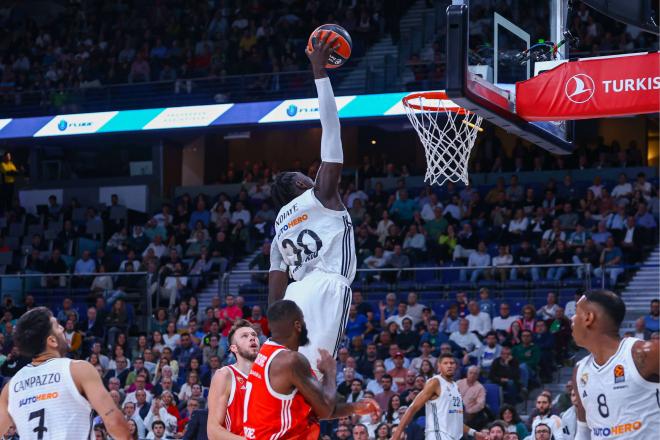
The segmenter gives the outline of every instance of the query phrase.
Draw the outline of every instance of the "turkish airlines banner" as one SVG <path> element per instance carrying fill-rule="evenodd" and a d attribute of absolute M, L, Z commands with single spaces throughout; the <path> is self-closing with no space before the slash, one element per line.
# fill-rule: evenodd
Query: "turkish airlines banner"
<path fill-rule="evenodd" d="M 529 80 L 516 83 L 516 113 L 527 121 L 540 121 L 569 120 L 621 116 L 648 113 L 658 113 L 660 109 L 660 52 L 646 54 L 594 59 L 587 59 L 566 62 Z"/>

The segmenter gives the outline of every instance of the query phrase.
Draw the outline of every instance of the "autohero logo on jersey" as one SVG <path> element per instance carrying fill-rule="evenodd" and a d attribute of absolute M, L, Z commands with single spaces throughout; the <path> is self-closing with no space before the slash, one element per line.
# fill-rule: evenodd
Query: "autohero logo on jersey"
<path fill-rule="evenodd" d="M 624 423 L 610 427 L 596 427 L 591 429 L 592 438 L 607 438 L 614 437 L 633 432 L 639 431 L 643 426 L 641 421 L 637 421 L 630 423 Z"/>
<path fill-rule="evenodd" d="M 24 398 L 19 401 L 19 408 L 24 406 L 43 401 L 48 400 L 56 399 L 60 396 L 58 392 L 53 392 L 51 393 L 44 393 L 40 394 L 30 397 Z"/>

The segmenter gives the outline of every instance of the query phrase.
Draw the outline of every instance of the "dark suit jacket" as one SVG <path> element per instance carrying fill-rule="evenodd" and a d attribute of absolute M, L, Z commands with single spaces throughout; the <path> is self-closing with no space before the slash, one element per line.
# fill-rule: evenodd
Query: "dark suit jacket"
<path fill-rule="evenodd" d="M 145 403 L 145 404 L 138 412 L 140 418 L 144 421 L 150 410 L 150 406 L 152 406 L 148 403 Z"/>
<path fill-rule="evenodd" d="M 86 319 L 80 322 L 78 329 L 80 331 L 85 332 L 85 338 L 92 337 L 92 336 L 99 339 L 103 338 L 104 334 L 104 322 L 98 319 L 98 316 L 91 328 L 88 328 L 88 320 Z"/>
<path fill-rule="evenodd" d="M 103 379 L 104 384 L 106 384 L 106 388 L 110 378 L 116 377 L 120 380 L 121 388 L 125 387 L 127 377 L 131 370 L 127 368 L 119 374 L 117 376 L 116 371 L 117 370 L 112 369 L 108 370 L 106 374 Z"/>
<path fill-rule="evenodd" d="M 208 440 L 207 433 L 207 426 L 208 410 L 204 409 L 194 411 L 189 422 L 187 424 L 183 438 L 183 440 Z"/>

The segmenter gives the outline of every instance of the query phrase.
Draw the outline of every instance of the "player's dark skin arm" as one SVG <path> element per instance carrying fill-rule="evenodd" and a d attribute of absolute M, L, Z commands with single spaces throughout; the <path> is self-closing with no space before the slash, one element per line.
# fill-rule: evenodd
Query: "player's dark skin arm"
<path fill-rule="evenodd" d="M 275 302 L 275 301 L 283 299 L 288 285 L 288 276 L 287 272 L 278 270 L 272 270 L 269 272 L 268 283 L 268 303 L 269 305 Z"/>
<path fill-rule="evenodd" d="M 325 207 L 334 210 L 341 211 L 345 209 L 339 193 L 339 184 L 343 167 L 343 163 L 322 162 L 319 168 L 314 185 L 314 191 L 316 196 Z M 329 39 L 331 34 L 328 31 L 323 40 L 317 40 L 314 44 L 314 51 L 310 52 L 306 50 L 307 55 L 310 60 L 315 80 L 328 77 L 325 66 L 331 53 L 337 42 L 338 37 L 332 40 Z"/>
<path fill-rule="evenodd" d="M 336 388 L 331 386 L 336 380 L 328 374 L 324 375 L 324 386 L 312 375 L 310 364 L 307 359 L 298 352 L 287 351 L 279 354 L 271 363 L 269 371 L 270 381 L 275 391 L 284 394 L 289 394 L 295 388 L 301 393 L 319 419 L 333 419 L 354 414 L 365 415 L 379 410 L 377 405 L 372 399 L 365 399 L 359 402 L 348 404 L 337 402 Z"/>
<path fill-rule="evenodd" d="M 578 367 L 576 366 L 573 371 L 573 376 L 572 381 L 574 390 L 576 390 L 577 399 L 576 402 L 576 417 L 579 422 L 586 422 L 586 412 L 582 403 L 580 394 L 579 394 L 577 386 L 577 373 Z"/>

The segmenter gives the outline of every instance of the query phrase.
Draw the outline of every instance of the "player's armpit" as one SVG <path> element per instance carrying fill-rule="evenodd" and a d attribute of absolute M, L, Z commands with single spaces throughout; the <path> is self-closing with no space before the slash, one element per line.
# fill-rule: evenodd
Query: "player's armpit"
<path fill-rule="evenodd" d="M 639 341 L 634 344 L 632 350 L 633 359 L 640 375 L 645 379 L 650 382 L 658 383 L 660 380 L 660 341 L 655 340 L 653 341 Z"/>
<path fill-rule="evenodd" d="M 227 410 L 229 396 L 231 387 L 230 383 L 231 379 L 230 374 L 227 370 L 228 367 L 224 367 L 216 372 L 213 377 L 211 383 L 207 401 L 208 401 L 207 435 L 210 440 L 241 440 L 244 438 L 227 431 L 221 424 L 224 420 Z"/>
<path fill-rule="evenodd" d="M 94 410 L 100 415 L 112 438 L 116 440 L 126 440 L 130 439 L 129 429 L 128 424 L 123 415 L 104 386 L 98 373 L 92 365 L 84 361 L 73 361 L 71 364 L 71 372 L 74 382 L 81 393 L 89 402 Z"/>
<path fill-rule="evenodd" d="M 326 208 L 340 211 L 345 209 L 339 193 L 339 186 L 343 165 L 340 163 L 322 162 L 317 173 L 314 189 L 315 194 L 318 199 Z"/>
<path fill-rule="evenodd" d="M 9 428 L 13 423 L 13 421 L 8 411 L 8 404 L 9 382 L 3 388 L 0 397 L 0 435 L 6 433 Z"/>
<path fill-rule="evenodd" d="M 278 355 L 272 363 L 269 372 L 271 383 L 274 382 L 273 378 L 278 376 L 278 373 L 284 373 L 288 379 L 288 382 L 293 386 L 302 394 L 306 401 L 312 408 L 319 419 L 326 419 L 331 418 L 335 408 L 336 403 L 334 399 L 324 393 L 321 383 L 313 376 L 310 363 L 304 356 L 297 352 L 287 352 Z"/>

